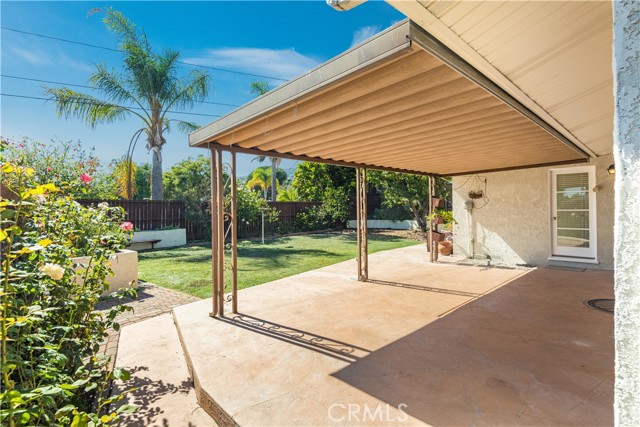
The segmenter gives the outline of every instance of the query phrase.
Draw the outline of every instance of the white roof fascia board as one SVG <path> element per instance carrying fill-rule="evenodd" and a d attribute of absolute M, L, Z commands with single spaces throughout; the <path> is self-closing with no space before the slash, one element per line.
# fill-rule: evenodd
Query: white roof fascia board
<path fill-rule="evenodd" d="M 219 135 L 246 122 L 275 110 L 283 105 L 294 101 L 304 95 L 322 88 L 357 71 L 373 65 L 382 60 L 403 53 L 407 53 L 411 50 L 410 29 L 410 20 L 404 20 L 327 62 L 304 74 L 255 99 L 215 121 L 189 134 L 189 146 L 198 146 L 215 135 Z"/>
<path fill-rule="evenodd" d="M 477 70 L 503 89 L 574 144 L 594 159 L 598 157 L 592 150 L 579 140 L 566 128 L 510 80 L 463 40 L 452 30 L 416 0 L 384 0 L 401 12 L 471 65 Z"/>

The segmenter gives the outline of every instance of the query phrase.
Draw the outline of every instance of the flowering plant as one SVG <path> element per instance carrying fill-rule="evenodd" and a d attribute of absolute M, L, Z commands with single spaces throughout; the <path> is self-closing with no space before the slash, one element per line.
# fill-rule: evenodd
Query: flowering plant
<path fill-rule="evenodd" d="M 63 190 L 65 194 L 78 198 L 113 199 L 119 198 L 115 182 L 102 168 L 98 159 L 93 152 L 93 148 L 85 148 L 80 141 L 52 141 L 46 144 L 27 138 L 16 140 L 0 137 L 0 151 L 12 165 L 31 168 L 34 172 L 32 177 L 36 182 L 53 184 L 57 188 Z M 15 176 L 6 176 L 5 179 L 11 180 Z"/>
<path fill-rule="evenodd" d="M 125 405 L 114 411 L 108 406 L 124 398 L 123 394 L 108 396 L 107 387 L 113 379 L 128 379 L 128 373 L 121 369 L 109 370 L 107 359 L 97 354 L 100 344 L 107 336 L 106 329 L 119 327 L 115 320 L 117 314 L 131 308 L 118 304 L 105 314 L 94 310 L 102 292 L 108 288 L 109 258 L 116 251 L 123 247 L 131 232 L 120 228 L 124 215 L 121 209 L 108 207 L 84 208 L 51 183 L 39 184 L 35 179 L 35 169 L 0 160 L 3 186 L 7 186 L 11 198 L 0 198 L 0 249 L 2 257 L 0 276 L 0 329 L 1 355 L 0 418 L 3 426 L 106 426 L 118 423 L 118 413 L 132 409 Z M 90 259 L 86 268 L 73 263 L 72 256 L 88 255 Z M 135 296 L 135 291 L 123 289 L 117 297 Z"/>

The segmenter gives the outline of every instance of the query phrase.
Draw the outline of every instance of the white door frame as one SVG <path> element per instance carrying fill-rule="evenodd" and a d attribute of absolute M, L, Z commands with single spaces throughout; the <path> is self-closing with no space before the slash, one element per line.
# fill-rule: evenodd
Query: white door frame
<path fill-rule="evenodd" d="M 551 254 L 550 259 L 558 260 L 597 263 L 597 238 L 596 193 L 594 190 L 596 187 L 596 167 L 593 165 L 550 169 L 550 229 L 551 235 L 550 246 Z M 559 174 L 582 173 L 588 173 L 589 189 L 589 242 L 590 246 L 587 248 L 573 248 L 558 246 L 557 243 L 557 177 Z"/>

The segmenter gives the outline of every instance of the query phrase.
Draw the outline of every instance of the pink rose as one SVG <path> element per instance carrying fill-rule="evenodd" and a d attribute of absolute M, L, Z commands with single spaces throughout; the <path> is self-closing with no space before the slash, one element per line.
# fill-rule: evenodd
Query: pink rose
<path fill-rule="evenodd" d="M 123 231 L 127 231 L 128 232 L 133 230 L 133 224 L 130 222 L 124 222 L 119 226 Z"/>
<path fill-rule="evenodd" d="M 92 181 L 92 177 L 88 175 L 85 173 L 84 173 L 80 175 L 80 179 L 83 183 L 88 184 Z"/>

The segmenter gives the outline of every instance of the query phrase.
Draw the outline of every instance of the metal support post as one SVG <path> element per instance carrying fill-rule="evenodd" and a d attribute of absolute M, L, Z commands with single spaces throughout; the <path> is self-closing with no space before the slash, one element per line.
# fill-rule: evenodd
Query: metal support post
<path fill-rule="evenodd" d="M 356 168 L 356 208 L 357 222 L 356 226 L 357 238 L 357 247 L 358 281 L 368 281 L 368 252 L 367 229 L 367 187 L 366 168 Z"/>

